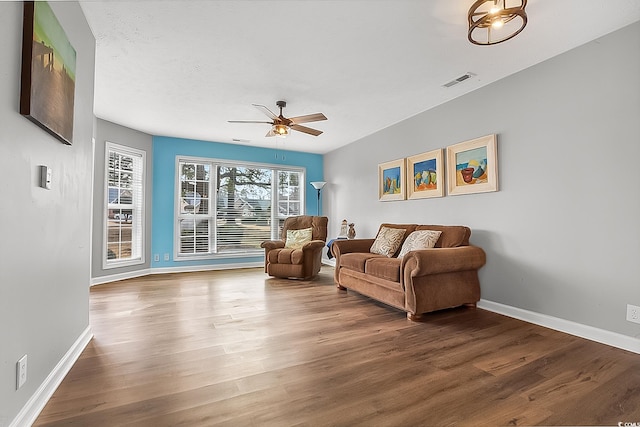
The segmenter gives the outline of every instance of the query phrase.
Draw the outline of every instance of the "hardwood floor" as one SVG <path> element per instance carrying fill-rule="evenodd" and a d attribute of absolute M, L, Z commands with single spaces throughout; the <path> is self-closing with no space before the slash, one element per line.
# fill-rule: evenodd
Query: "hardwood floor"
<path fill-rule="evenodd" d="M 39 416 L 35 426 L 250 426 L 415 426 L 616 425 L 620 422 L 640 422 L 640 355 L 621 350 L 478 309 L 460 308 L 429 314 L 422 323 L 409 322 L 404 313 L 357 294 L 335 289 L 332 267 L 325 267 L 314 281 L 293 281 L 268 278 L 261 269 L 157 275 L 96 286 L 91 289 L 91 325 L 95 336 Z"/>

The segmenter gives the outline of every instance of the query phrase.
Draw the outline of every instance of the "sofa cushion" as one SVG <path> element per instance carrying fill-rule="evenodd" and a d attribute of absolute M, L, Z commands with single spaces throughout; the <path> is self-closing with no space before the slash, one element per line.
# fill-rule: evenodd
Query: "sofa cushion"
<path fill-rule="evenodd" d="M 377 254 L 384 255 L 391 258 L 401 246 L 405 233 L 404 229 L 385 227 L 381 227 L 375 240 L 371 247 L 370 252 Z"/>
<path fill-rule="evenodd" d="M 340 268 L 346 268 L 351 270 L 358 271 L 364 273 L 367 260 L 374 258 L 387 258 L 382 255 L 362 252 L 354 252 L 341 255 L 340 260 Z"/>
<path fill-rule="evenodd" d="M 371 258 L 366 260 L 365 269 L 365 273 L 376 277 L 395 282 L 400 282 L 400 274 L 401 260 L 397 258 L 380 257 L 378 258 Z"/>
<path fill-rule="evenodd" d="M 415 230 L 432 230 L 441 231 L 442 233 L 438 241 L 435 246 L 437 248 L 441 247 L 446 248 L 452 247 L 467 246 L 469 245 L 469 238 L 471 234 L 470 228 L 463 226 L 453 226 L 431 225 L 419 225 Z"/>
<path fill-rule="evenodd" d="M 308 228 L 304 229 L 292 230 L 287 230 L 285 244 L 285 248 L 296 249 L 302 248 L 304 244 L 312 240 L 312 228 Z"/>
<path fill-rule="evenodd" d="M 405 239 L 398 257 L 401 258 L 410 251 L 423 249 L 434 248 L 442 232 L 434 230 L 418 230 L 413 232 Z"/>

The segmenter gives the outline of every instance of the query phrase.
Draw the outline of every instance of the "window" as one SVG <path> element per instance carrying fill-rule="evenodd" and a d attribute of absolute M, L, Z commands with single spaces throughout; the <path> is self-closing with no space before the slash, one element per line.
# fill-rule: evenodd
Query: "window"
<path fill-rule="evenodd" d="M 301 178 L 299 173 L 290 171 L 278 171 L 278 190 L 277 195 L 278 217 L 279 218 L 278 225 L 278 231 L 275 237 L 279 236 L 283 226 L 284 220 L 286 217 L 300 215 L 302 211 L 301 206 L 301 190 L 300 186 Z"/>
<path fill-rule="evenodd" d="M 180 163 L 180 187 L 179 206 L 180 212 L 178 221 L 180 234 L 180 253 L 187 254 L 208 253 L 210 245 L 209 238 L 212 220 L 210 206 L 211 182 L 211 164 L 189 163 Z"/>
<path fill-rule="evenodd" d="M 109 268 L 144 263 L 143 245 L 144 235 L 143 229 L 144 185 L 143 179 L 145 164 L 145 152 L 108 142 L 106 146 L 105 213 L 105 251 L 103 259 L 103 268 Z"/>
<path fill-rule="evenodd" d="M 262 241 L 279 237 L 284 219 L 289 216 L 302 214 L 303 192 L 300 183 L 304 181 L 304 170 L 277 168 L 268 165 L 250 164 L 234 164 L 218 161 L 178 158 L 177 163 L 177 186 L 176 257 L 184 259 L 211 256 L 231 256 L 254 255 L 262 253 L 260 246 Z"/>

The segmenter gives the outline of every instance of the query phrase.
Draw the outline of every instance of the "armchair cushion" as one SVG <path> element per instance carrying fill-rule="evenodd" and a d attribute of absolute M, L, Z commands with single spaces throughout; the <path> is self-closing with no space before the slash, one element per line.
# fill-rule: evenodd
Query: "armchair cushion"
<path fill-rule="evenodd" d="M 312 241 L 312 228 L 304 228 L 306 229 L 290 230 L 286 230 L 286 235 L 285 248 L 290 249 L 300 249 L 306 243 Z"/>
<path fill-rule="evenodd" d="M 301 264 L 303 259 L 303 253 L 302 249 L 282 248 L 284 249 L 274 250 L 269 252 L 268 257 L 268 262 L 275 264 Z"/>

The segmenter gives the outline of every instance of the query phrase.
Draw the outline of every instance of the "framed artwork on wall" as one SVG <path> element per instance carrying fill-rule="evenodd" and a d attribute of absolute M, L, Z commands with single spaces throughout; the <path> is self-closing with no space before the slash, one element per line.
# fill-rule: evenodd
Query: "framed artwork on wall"
<path fill-rule="evenodd" d="M 413 156 L 407 158 L 406 167 L 407 199 L 418 199 L 444 196 L 444 168 L 442 148 Z"/>
<path fill-rule="evenodd" d="M 405 159 L 399 159 L 392 161 L 386 162 L 378 165 L 379 186 L 379 201 L 387 201 L 404 200 L 406 192 L 405 175 Z"/>
<path fill-rule="evenodd" d="M 75 80 L 76 64 L 76 52 L 48 3 L 43 1 L 24 1 L 24 10 L 20 113 L 66 144 L 71 145 L 73 136 Z"/>
<path fill-rule="evenodd" d="M 447 147 L 447 177 L 448 195 L 454 195 L 498 191 L 497 162 L 497 151 L 496 134 L 486 136 L 452 145 Z"/>

